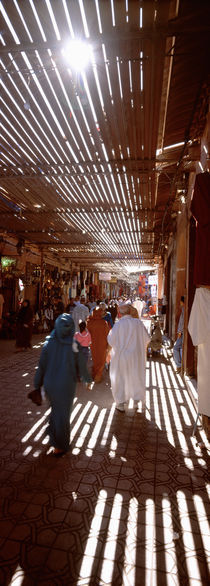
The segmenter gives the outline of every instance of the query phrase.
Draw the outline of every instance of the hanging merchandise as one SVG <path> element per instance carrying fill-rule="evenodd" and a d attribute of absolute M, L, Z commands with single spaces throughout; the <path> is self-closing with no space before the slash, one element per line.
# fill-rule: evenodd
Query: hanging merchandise
<path fill-rule="evenodd" d="M 157 291 L 157 287 L 156 285 L 152 285 L 151 288 L 151 297 L 154 298 L 156 297 Z"/>
<path fill-rule="evenodd" d="M 84 273 L 81 269 L 80 274 L 80 284 L 81 290 L 84 289 Z"/>
<path fill-rule="evenodd" d="M 77 295 L 80 295 L 81 288 L 80 275 L 80 271 L 78 271 L 77 274 Z"/>
<path fill-rule="evenodd" d="M 72 281 L 72 296 L 74 299 L 77 295 L 77 277 L 78 276 L 74 275 Z"/>
<path fill-rule="evenodd" d="M 64 306 L 66 307 L 68 303 L 69 299 L 69 283 L 71 283 L 67 280 L 66 280 L 63 286 L 63 298 Z"/>
<path fill-rule="evenodd" d="M 83 274 L 84 282 L 84 283 L 86 286 L 90 284 L 89 283 L 88 271 L 85 270 Z"/>
<path fill-rule="evenodd" d="M 98 273 L 94 273 L 93 275 L 93 279 L 94 285 L 98 286 Z"/>
<path fill-rule="evenodd" d="M 90 294 L 89 293 L 89 286 L 90 282 L 89 273 L 86 269 L 84 272 L 84 280 L 86 292 L 86 295 Z"/>
<path fill-rule="evenodd" d="M 139 276 L 139 293 L 140 297 L 144 297 L 148 289 L 148 280 L 147 275 L 141 274 Z"/>

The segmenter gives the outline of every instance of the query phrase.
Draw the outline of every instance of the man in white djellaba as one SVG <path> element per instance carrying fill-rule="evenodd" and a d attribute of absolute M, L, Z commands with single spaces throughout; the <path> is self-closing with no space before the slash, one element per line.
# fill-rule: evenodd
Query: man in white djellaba
<path fill-rule="evenodd" d="M 114 324 L 107 337 L 108 343 L 111 348 L 111 354 L 110 375 L 113 398 L 116 403 L 116 409 L 122 412 L 125 411 L 124 405 L 131 397 L 134 401 L 134 406 L 141 400 L 143 404 L 145 400 L 145 378 L 146 350 L 150 337 L 146 329 L 140 319 L 135 319 L 131 316 L 130 311 L 131 306 L 128 302 L 119 306 L 119 321 Z"/>

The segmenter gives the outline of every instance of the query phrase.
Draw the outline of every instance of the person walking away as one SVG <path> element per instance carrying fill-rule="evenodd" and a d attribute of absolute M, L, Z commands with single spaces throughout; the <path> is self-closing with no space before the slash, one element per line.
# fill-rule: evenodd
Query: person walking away
<path fill-rule="evenodd" d="M 93 364 L 92 376 L 95 383 L 101 382 L 104 366 L 105 366 L 107 349 L 107 337 L 109 330 L 109 326 L 107 322 L 103 319 L 103 315 L 104 311 L 101 307 L 96 307 L 91 314 L 87 320 L 87 328 L 91 335 L 92 342 L 91 349 Z"/>
<path fill-rule="evenodd" d="M 83 294 L 80 298 L 80 302 L 77 303 L 72 312 L 72 317 L 74 321 L 75 327 L 75 331 L 78 332 L 79 330 L 79 322 L 82 321 L 86 321 L 89 315 L 89 310 L 87 306 L 85 304 L 85 297 Z"/>
<path fill-rule="evenodd" d="M 33 312 L 28 299 L 25 299 L 22 304 L 21 309 L 20 309 L 17 317 L 16 334 L 16 345 L 17 351 L 26 350 L 31 347 L 31 342 L 33 327 Z"/>
<path fill-rule="evenodd" d="M 70 315 L 64 313 L 57 318 L 55 324 L 55 328 L 47 338 L 41 353 L 38 368 L 35 375 L 34 382 L 35 390 L 39 390 L 43 385 L 51 406 L 51 411 L 48 430 L 50 441 L 50 445 L 54 447 L 54 456 L 62 456 L 69 450 L 70 444 L 70 416 L 76 389 L 76 365 L 74 352 L 72 348 L 73 339 L 75 328 L 73 319 Z"/>
<path fill-rule="evenodd" d="M 138 317 L 141 318 L 143 306 L 143 301 L 138 298 L 136 299 L 135 300 L 132 305 L 133 305 L 133 307 L 137 309 L 138 313 Z"/>
<path fill-rule="evenodd" d="M 87 369 L 88 367 L 88 361 L 90 353 L 91 337 L 90 333 L 89 332 L 86 327 L 86 322 L 84 321 L 80 321 L 79 326 L 79 331 L 74 333 L 74 340 L 79 346 L 80 349 L 84 359 L 84 362 Z M 92 390 L 92 379 L 90 376 L 90 380 L 86 382 L 88 390 Z M 77 377 L 79 377 L 79 366 L 77 366 Z"/>
<path fill-rule="evenodd" d="M 102 316 L 104 320 L 108 323 L 110 329 L 111 328 L 113 327 L 113 322 L 111 314 L 107 309 L 106 303 L 104 302 L 100 302 L 99 306 L 102 310 L 103 311 L 103 315 Z"/>
<path fill-rule="evenodd" d="M 117 303 L 113 300 L 109 303 L 108 308 L 108 310 L 111 314 L 112 320 L 114 325 L 117 315 L 117 307 L 118 307 Z"/>
<path fill-rule="evenodd" d="M 131 317 L 136 318 L 134 319 L 139 319 L 139 314 L 137 309 L 134 305 L 130 305 L 130 313 Z"/>
<path fill-rule="evenodd" d="M 181 313 L 179 319 L 177 331 L 177 339 L 173 347 L 173 355 L 175 363 L 177 368 L 176 372 L 179 374 L 181 372 L 182 354 L 183 339 L 184 321 L 184 296 L 181 296 L 180 301 Z"/>
<path fill-rule="evenodd" d="M 73 310 L 76 305 L 73 298 L 71 297 L 65 311 L 65 313 L 70 313 L 68 314 L 72 315 Z"/>
<path fill-rule="evenodd" d="M 79 331 L 75 332 L 74 336 L 74 340 L 76 340 L 80 345 L 86 361 L 86 363 L 88 362 L 89 354 L 89 349 L 91 342 L 91 335 L 89 331 L 87 330 L 86 323 L 85 321 L 80 321 L 79 326 Z"/>
<path fill-rule="evenodd" d="M 90 296 L 90 298 L 87 304 L 87 308 L 88 306 L 90 313 L 96 306 L 96 301 L 95 301 L 93 296 Z"/>
<path fill-rule="evenodd" d="M 111 354 L 110 375 L 112 392 L 116 407 L 119 411 L 124 412 L 124 403 L 128 402 L 131 397 L 134 401 L 134 404 L 141 400 L 143 404 L 145 400 L 145 374 L 146 350 L 150 337 L 146 329 L 140 319 L 134 319 L 131 314 L 131 309 L 130 304 L 126 303 L 119 306 L 119 321 L 115 323 L 108 335 L 108 343 L 111 348 Z"/>

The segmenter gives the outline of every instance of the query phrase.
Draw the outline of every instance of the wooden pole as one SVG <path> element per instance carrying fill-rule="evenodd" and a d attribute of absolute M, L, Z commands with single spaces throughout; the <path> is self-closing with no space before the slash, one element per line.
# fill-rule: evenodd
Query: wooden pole
<path fill-rule="evenodd" d="M 40 282 L 39 300 L 39 309 L 41 309 L 42 301 L 43 288 L 44 276 L 44 255 L 43 248 L 40 249 L 41 253 L 41 259 Z"/>

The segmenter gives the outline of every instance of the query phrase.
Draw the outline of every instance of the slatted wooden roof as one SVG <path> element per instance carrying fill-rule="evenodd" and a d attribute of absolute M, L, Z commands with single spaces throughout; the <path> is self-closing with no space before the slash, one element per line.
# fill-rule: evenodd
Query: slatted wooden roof
<path fill-rule="evenodd" d="M 1 138 L 0 169 L 0 230 L 5 230 L 83 265 L 124 275 L 126 265 L 138 266 L 142 263 L 153 264 L 161 250 L 161 242 L 171 227 L 171 210 L 176 194 L 176 184 L 183 175 L 183 161 L 187 156 L 187 143 L 196 137 L 202 126 L 199 116 L 201 98 L 205 102 L 208 92 L 209 2 L 198 2 L 164 0 L 1 0 L 0 5 L 1 12 L 0 29 Z M 86 67 L 78 71 L 74 67 L 78 52 L 77 41 L 84 43 L 88 61 Z M 73 57 L 73 65 L 69 63 L 68 56 Z"/>

